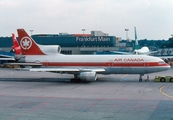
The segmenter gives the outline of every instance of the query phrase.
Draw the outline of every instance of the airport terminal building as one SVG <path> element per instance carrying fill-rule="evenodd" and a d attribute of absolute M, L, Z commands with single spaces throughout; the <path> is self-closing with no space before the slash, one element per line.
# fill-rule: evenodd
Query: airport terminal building
<path fill-rule="evenodd" d="M 118 51 L 121 49 L 127 49 L 127 51 L 133 50 L 132 49 L 132 47 L 126 47 L 124 43 L 119 43 L 116 41 L 120 39 L 115 36 L 109 36 L 108 34 L 104 33 L 101 31 L 91 31 L 91 34 L 70 34 L 66 33 L 52 34 L 42 34 L 32 35 L 32 37 L 38 44 L 47 45 L 60 45 L 61 47 L 61 53 L 64 54 L 93 54 L 97 52 L 110 51 Z M 12 44 L 12 38 L 10 37 L 1 37 L 0 40 L 0 51 L 6 51 L 6 52 L 10 51 Z"/>
<path fill-rule="evenodd" d="M 109 36 L 108 34 L 101 31 L 91 31 L 91 33 L 89 34 L 70 34 L 66 33 L 52 34 L 42 34 L 32 35 L 32 37 L 38 44 L 47 45 L 60 45 L 61 47 L 61 53 L 64 54 L 95 54 L 99 53 L 104 54 L 111 54 L 110 50 L 111 51 L 125 51 L 130 52 L 128 51 L 133 51 L 134 45 L 132 42 L 121 43 L 121 38 L 114 36 Z M 11 46 L 13 46 L 11 37 L 0 37 L 0 54 L 13 54 L 8 52 L 10 51 L 11 50 Z M 152 54 L 155 56 L 173 56 L 173 48 L 158 48 L 157 51 L 159 52 Z"/>

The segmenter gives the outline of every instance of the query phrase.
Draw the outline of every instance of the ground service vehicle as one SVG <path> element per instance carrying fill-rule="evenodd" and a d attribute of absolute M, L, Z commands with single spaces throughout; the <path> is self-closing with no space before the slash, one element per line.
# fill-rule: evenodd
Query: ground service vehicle
<path fill-rule="evenodd" d="M 157 76 L 159 77 L 155 77 L 154 81 L 157 82 L 173 82 L 173 76 Z"/>

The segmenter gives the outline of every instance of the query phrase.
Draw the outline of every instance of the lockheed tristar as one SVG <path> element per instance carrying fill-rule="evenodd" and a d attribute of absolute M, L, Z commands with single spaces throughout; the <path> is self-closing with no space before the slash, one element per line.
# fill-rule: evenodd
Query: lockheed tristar
<path fill-rule="evenodd" d="M 161 59 L 157 57 L 142 55 L 65 55 L 60 53 L 61 49 L 59 45 L 40 45 L 35 42 L 26 32 L 24 29 L 17 29 L 18 35 L 18 42 L 17 40 L 14 35 L 15 34 L 12 35 L 13 43 L 15 43 L 16 44 L 12 47 L 12 49 L 15 53 L 15 58 L 18 63 L 15 63 L 22 66 L 31 66 L 26 68 L 30 71 L 41 72 L 54 72 L 63 74 L 64 73 L 73 74 L 74 76 L 75 77 L 70 80 L 73 81 L 96 81 L 97 79 L 97 74 L 105 74 L 103 75 L 112 74 L 140 74 L 139 81 L 142 81 L 142 77 L 145 73 L 146 74 L 163 71 L 167 70 L 171 67 Z M 19 44 L 17 46 L 16 43 L 17 43 Z"/>

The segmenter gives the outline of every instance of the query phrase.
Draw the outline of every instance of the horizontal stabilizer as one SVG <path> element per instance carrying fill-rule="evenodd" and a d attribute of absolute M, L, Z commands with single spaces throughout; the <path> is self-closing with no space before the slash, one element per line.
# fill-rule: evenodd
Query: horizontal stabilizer
<path fill-rule="evenodd" d="M 0 58 L 0 60 L 8 60 L 15 61 L 15 59 L 13 58 Z"/>
<path fill-rule="evenodd" d="M 40 63 L 4 63 L 4 65 L 15 65 L 28 66 L 42 66 L 42 64 Z"/>
<path fill-rule="evenodd" d="M 13 56 L 0 54 L 0 60 L 10 60 L 15 61 L 14 57 Z"/>

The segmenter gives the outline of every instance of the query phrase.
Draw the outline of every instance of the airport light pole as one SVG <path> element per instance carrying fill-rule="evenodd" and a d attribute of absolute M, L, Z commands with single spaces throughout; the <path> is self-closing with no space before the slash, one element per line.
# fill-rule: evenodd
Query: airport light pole
<path fill-rule="evenodd" d="M 87 30 L 83 28 L 82 30 L 84 35 L 84 31 Z"/>
<path fill-rule="evenodd" d="M 171 34 L 171 35 L 173 39 L 173 34 Z"/>
<path fill-rule="evenodd" d="M 32 34 L 33 30 L 30 30 L 31 34 L 32 37 Z"/>
<path fill-rule="evenodd" d="M 129 29 L 125 29 L 126 33 L 126 40 L 128 40 L 128 33 Z"/>
<path fill-rule="evenodd" d="M 87 30 L 83 28 L 82 31 L 83 31 L 83 35 L 84 35 L 84 31 Z M 84 43 L 85 44 L 83 39 L 83 47 L 85 46 Z"/>

